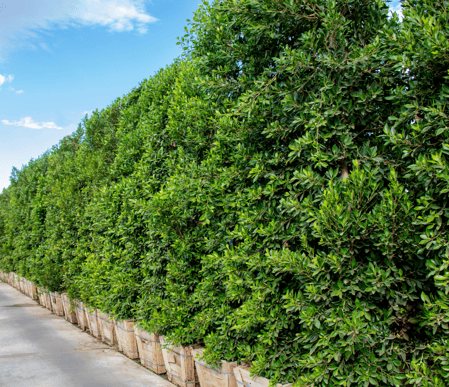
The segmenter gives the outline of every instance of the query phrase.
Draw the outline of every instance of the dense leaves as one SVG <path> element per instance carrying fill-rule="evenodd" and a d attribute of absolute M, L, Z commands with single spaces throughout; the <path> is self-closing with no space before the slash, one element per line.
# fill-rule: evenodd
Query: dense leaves
<path fill-rule="evenodd" d="M 381 0 L 219 0 L 201 5 L 180 41 L 186 50 L 185 57 L 162 70 L 104 110 L 84 120 L 77 131 L 47 153 L 12 174 L 10 186 L 0 196 L 0 269 L 15 271 L 53 290 L 63 290 L 119 318 L 137 317 L 142 326 L 183 344 L 202 343 L 208 363 L 217 364 L 220 359 L 251 363 L 253 372 L 279 383 L 296 382 L 298 386 L 400 386 L 444 386 L 449 378 L 449 212 L 447 208 L 449 140 L 449 65 L 448 0 L 405 0 L 402 23 Z"/>

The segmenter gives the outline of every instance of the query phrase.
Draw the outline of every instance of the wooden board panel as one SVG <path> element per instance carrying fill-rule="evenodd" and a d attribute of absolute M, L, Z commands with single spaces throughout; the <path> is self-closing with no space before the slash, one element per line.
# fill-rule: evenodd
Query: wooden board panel
<path fill-rule="evenodd" d="M 138 348 L 140 360 L 142 365 L 147 368 L 158 374 L 166 373 L 166 370 L 162 350 L 161 344 L 159 339 L 159 335 L 153 333 L 149 333 L 134 325 L 134 331 Z"/>
<path fill-rule="evenodd" d="M 114 320 L 116 329 L 117 340 L 118 342 L 119 350 L 131 359 L 139 359 L 139 354 L 138 350 L 137 343 L 134 331 L 134 320 Z"/>
<path fill-rule="evenodd" d="M 236 387 L 237 385 L 235 376 L 232 370 L 237 366 L 237 362 L 230 362 L 222 361 L 221 369 L 214 368 L 205 363 L 202 357 L 203 348 L 199 348 L 192 351 L 193 357 L 194 355 L 195 365 L 200 383 L 201 387 Z"/>
<path fill-rule="evenodd" d="M 97 316 L 100 326 L 100 330 L 102 338 L 102 341 L 109 345 L 113 345 L 117 343 L 116 330 L 115 324 L 113 320 L 108 314 L 100 312 L 97 311 Z"/>
<path fill-rule="evenodd" d="M 50 292 L 51 303 L 53 312 L 57 315 L 60 316 L 64 316 L 64 312 L 62 302 L 61 296 L 59 293 L 55 292 L 51 293 Z"/>
<path fill-rule="evenodd" d="M 61 296 L 63 306 L 64 314 L 65 319 L 70 322 L 76 325 L 77 321 L 76 313 L 72 307 L 72 302 L 70 301 L 67 293 L 63 293 Z"/>
<path fill-rule="evenodd" d="M 237 381 L 238 387 L 269 387 L 269 380 L 265 378 L 254 376 L 251 377 L 249 368 L 245 366 L 240 366 L 235 368 L 234 369 L 234 373 L 236 377 Z M 285 385 L 277 384 L 277 387 L 290 387 L 294 384 L 289 384 Z"/>
<path fill-rule="evenodd" d="M 91 308 L 85 307 L 85 313 L 86 313 L 89 330 L 94 337 L 101 339 L 101 336 L 100 331 L 98 326 L 98 322 L 96 314 L 96 310 Z"/>
<path fill-rule="evenodd" d="M 32 282 L 30 282 L 30 297 L 35 300 L 39 299 L 38 298 L 37 292 L 37 288 L 35 284 Z"/>
<path fill-rule="evenodd" d="M 46 308 L 50 310 L 51 312 L 53 309 L 53 308 L 51 300 L 50 293 L 46 292 L 44 296 L 45 298 Z"/>
<path fill-rule="evenodd" d="M 76 305 L 76 309 L 77 321 L 79 327 L 84 331 L 89 330 L 89 326 L 87 316 L 85 311 L 85 307 L 83 302 L 79 301 L 75 301 Z"/>
<path fill-rule="evenodd" d="M 164 337 L 160 335 L 160 340 L 162 347 L 163 356 L 168 377 L 171 382 L 181 387 L 199 387 L 199 380 L 198 375 L 195 369 L 194 358 L 193 360 L 192 350 L 199 346 L 191 346 L 187 347 L 183 346 L 175 346 L 166 341 Z"/>

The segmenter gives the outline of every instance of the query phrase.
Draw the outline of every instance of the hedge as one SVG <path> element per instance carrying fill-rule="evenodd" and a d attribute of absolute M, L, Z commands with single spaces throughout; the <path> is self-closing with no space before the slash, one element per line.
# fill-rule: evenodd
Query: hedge
<path fill-rule="evenodd" d="M 63 291 L 119 318 L 138 318 L 148 331 L 163 334 L 178 344 L 204 344 L 206 361 L 215 365 L 222 360 L 252 363 L 252 372 L 278 383 L 294 383 L 298 386 L 400 386 L 444 386 L 449 378 L 449 256 L 448 163 L 449 33 L 447 28 L 449 0 L 403 0 L 403 21 L 390 14 L 383 0 L 219 0 L 202 4 L 179 41 L 186 54 L 106 108 L 83 120 L 77 131 L 47 153 L 12 174 L 11 185 L 0 194 L 0 270 L 14 272 L 54 291 Z"/>

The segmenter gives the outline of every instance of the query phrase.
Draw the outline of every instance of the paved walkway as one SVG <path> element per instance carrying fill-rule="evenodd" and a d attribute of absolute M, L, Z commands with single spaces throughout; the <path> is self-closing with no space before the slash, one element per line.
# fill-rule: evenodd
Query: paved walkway
<path fill-rule="evenodd" d="M 48 310 L 7 284 L 0 282 L 0 386 L 29 387 L 58 387 L 135 386 L 174 387 L 171 383 L 141 366 L 105 344 L 79 329 L 61 317 L 57 317 Z"/>

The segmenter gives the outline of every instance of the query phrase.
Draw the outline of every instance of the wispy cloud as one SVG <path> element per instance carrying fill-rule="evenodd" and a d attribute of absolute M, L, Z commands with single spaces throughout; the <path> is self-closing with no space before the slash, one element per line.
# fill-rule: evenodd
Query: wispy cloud
<path fill-rule="evenodd" d="M 393 16 L 391 15 L 395 12 L 398 16 L 400 21 L 402 22 L 403 18 L 403 13 L 401 4 L 397 1 L 394 1 L 390 6 L 390 15 Z"/>
<path fill-rule="evenodd" d="M 4 0 L 6 5 L 2 13 L 2 21 L 0 25 L 0 60 L 8 51 L 26 46 L 31 47 L 39 46 L 43 49 L 48 50 L 43 37 L 46 32 L 58 28 L 66 28 L 72 26 L 102 26 L 107 27 L 112 31 L 127 31 L 136 30 L 140 33 L 146 33 L 148 24 L 158 20 L 145 10 L 145 0 L 44 0 L 37 1 L 33 0 Z"/>
<path fill-rule="evenodd" d="M 34 121 L 31 117 L 25 117 L 17 121 L 11 122 L 8 120 L 2 120 L 1 122 L 6 125 L 10 125 L 28 128 L 31 129 L 62 129 L 64 128 L 58 126 L 53 122 L 43 122 L 39 123 Z"/>
<path fill-rule="evenodd" d="M 15 94 L 21 94 L 25 91 L 21 90 L 19 90 L 15 92 L 17 93 Z"/>
<path fill-rule="evenodd" d="M 77 18 L 78 22 L 85 25 L 97 25 L 108 26 L 111 30 L 120 31 L 129 31 L 137 28 L 142 33 L 146 32 L 146 25 L 157 20 L 145 12 L 145 9 L 142 1 L 123 0 L 119 1 L 113 0 L 88 0 L 85 8 L 80 9 Z"/>
<path fill-rule="evenodd" d="M 48 46 L 45 42 L 41 42 L 40 44 L 39 42 L 40 47 L 46 51 L 51 52 L 50 48 Z"/>

